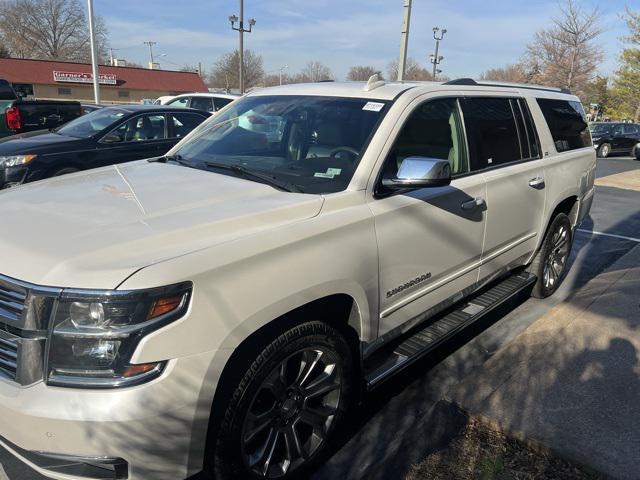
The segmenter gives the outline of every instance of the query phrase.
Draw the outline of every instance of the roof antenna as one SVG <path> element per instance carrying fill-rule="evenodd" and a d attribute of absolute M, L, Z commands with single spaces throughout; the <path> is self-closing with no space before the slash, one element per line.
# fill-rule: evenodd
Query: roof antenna
<path fill-rule="evenodd" d="M 371 76 L 368 81 L 366 85 L 363 89 L 363 91 L 368 92 L 380 87 L 384 86 L 386 84 L 385 82 L 382 78 L 380 72 L 377 72 Z"/>

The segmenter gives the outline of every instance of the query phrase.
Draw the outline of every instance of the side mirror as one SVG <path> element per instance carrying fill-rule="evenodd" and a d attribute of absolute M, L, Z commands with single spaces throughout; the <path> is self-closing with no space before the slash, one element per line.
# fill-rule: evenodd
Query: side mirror
<path fill-rule="evenodd" d="M 101 141 L 101 143 L 108 144 L 118 143 L 123 141 L 122 137 L 118 134 L 114 132 L 111 132 L 103 137 Z"/>
<path fill-rule="evenodd" d="M 429 187 L 439 187 L 449 185 L 451 181 L 451 171 L 449 162 L 446 160 L 424 157 L 407 157 L 402 162 L 395 178 L 383 180 L 383 186 L 394 190 L 411 189 L 415 189 Z"/>

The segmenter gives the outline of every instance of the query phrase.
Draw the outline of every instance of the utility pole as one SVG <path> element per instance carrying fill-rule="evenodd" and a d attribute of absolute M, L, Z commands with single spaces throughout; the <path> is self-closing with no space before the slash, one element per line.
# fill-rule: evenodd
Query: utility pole
<path fill-rule="evenodd" d="M 244 0 L 240 0 L 240 17 L 233 15 L 229 17 L 232 29 L 239 32 L 239 84 L 240 94 L 243 95 L 245 90 L 244 81 L 244 39 L 243 37 L 244 33 L 252 33 L 252 28 L 256 23 L 255 19 L 251 18 L 249 21 L 249 29 L 244 29 Z M 239 21 L 239 25 L 237 28 L 234 24 Z"/>
<path fill-rule="evenodd" d="M 100 104 L 100 93 L 99 76 L 98 65 L 97 50 L 95 38 L 94 12 L 93 7 L 93 0 L 88 0 L 89 31 L 90 35 L 90 40 L 92 64 L 92 69 L 94 92 L 94 100 L 96 104 Z"/>
<path fill-rule="evenodd" d="M 441 63 L 444 58 L 443 56 L 439 56 L 439 45 L 447 32 L 446 28 L 441 30 L 439 27 L 433 27 L 433 35 L 435 42 L 435 53 L 430 55 L 430 60 L 433 65 L 433 80 L 435 81 L 438 73 L 441 73 L 442 71 L 438 69 L 438 65 Z"/>
<path fill-rule="evenodd" d="M 408 46 L 411 12 L 412 4 L 412 0 L 404 0 L 404 7 L 403 22 L 401 34 L 401 38 L 400 53 L 398 65 L 398 81 L 403 81 L 406 69 L 406 65 Z"/>
<path fill-rule="evenodd" d="M 150 61 L 149 68 L 152 69 L 154 68 L 154 61 L 153 50 L 153 46 L 157 44 L 157 42 L 151 41 L 145 41 L 144 44 L 149 46 L 150 56 Z"/>

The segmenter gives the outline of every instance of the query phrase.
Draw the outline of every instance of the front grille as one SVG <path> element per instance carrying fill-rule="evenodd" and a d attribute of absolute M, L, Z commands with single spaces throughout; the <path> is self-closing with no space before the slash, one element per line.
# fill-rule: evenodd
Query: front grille
<path fill-rule="evenodd" d="M 18 346 L 17 341 L 10 338 L 9 335 L 3 334 L 0 338 L 0 373 L 11 380 L 16 380 L 17 372 Z"/>
<path fill-rule="evenodd" d="M 53 311 L 56 298 L 60 295 L 61 289 L 38 286 L 0 275 L 0 378 L 6 378 L 21 385 L 30 385 L 43 379 L 44 365 L 44 357 L 49 320 Z"/>
<path fill-rule="evenodd" d="M 7 321 L 11 323 L 18 323 L 22 317 L 23 312 L 25 308 L 26 292 L 23 290 L 14 289 L 5 283 L 0 285 L 0 321 Z"/>

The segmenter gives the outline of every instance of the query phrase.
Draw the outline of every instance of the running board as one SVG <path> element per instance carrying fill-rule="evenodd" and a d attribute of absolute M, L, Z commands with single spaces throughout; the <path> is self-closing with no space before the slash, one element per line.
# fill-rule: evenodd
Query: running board
<path fill-rule="evenodd" d="M 482 290 L 474 296 L 467 298 L 443 313 L 429 320 L 424 327 L 412 330 L 389 350 L 375 353 L 372 358 L 365 367 L 366 374 L 365 379 L 367 389 L 371 389 L 394 374 L 412 364 L 467 327 L 482 318 L 500 305 L 534 284 L 538 278 L 534 275 L 526 272 L 522 272 L 512 275 L 488 288 Z"/>

